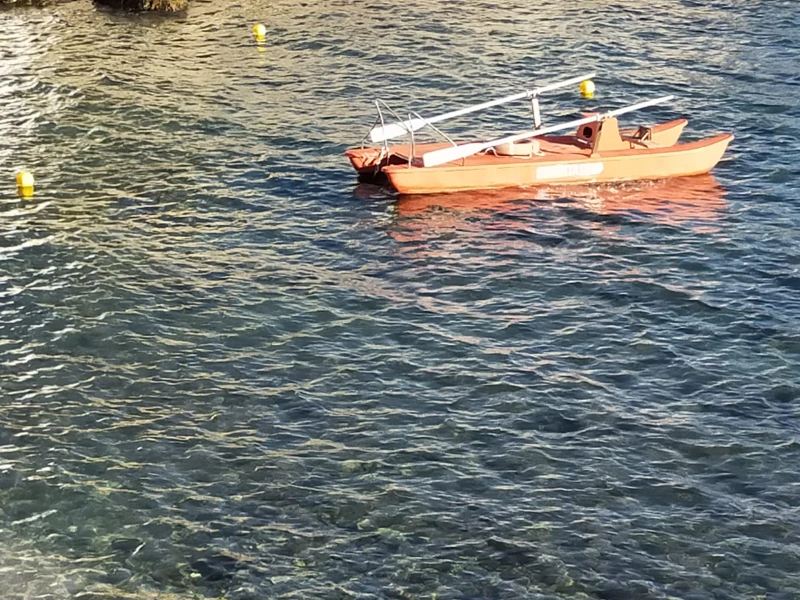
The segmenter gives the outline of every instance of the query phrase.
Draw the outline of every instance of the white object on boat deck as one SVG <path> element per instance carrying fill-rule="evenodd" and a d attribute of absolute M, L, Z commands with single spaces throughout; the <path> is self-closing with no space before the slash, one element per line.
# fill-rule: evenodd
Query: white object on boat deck
<path fill-rule="evenodd" d="M 493 147 L 495 154 L 499 156 L 507 156 L 524 157 L 529 158 L 535 155 L 541 154 L 540 147 L 538 140 L 532 139 L 525 139 L 517 142 L 503 144 Z"/>

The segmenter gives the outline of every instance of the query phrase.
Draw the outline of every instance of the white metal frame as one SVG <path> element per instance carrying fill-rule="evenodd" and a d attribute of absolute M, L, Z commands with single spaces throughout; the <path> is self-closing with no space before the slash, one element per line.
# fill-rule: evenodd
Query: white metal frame
<path fill-rule="evenodd" d="M 377 120 L 367 135 L 373 143 L 384 142 L 408 134 L 428 126 L 434 128 L 432 124 L 507 103 L 523 99 L 530 99 L 534 125 L 538 129 L 541 125 L 541 116 L 539 102 L 539 97 L 544 93 L 573 85 L 594 77 L 596 73 L 589 73 L 580 76 L 557 82 L 501 98 L 470 106 L 428 118 L 424 118 L 414 112 L 415 118 L 410 117 L 406 120 L 401 120 L 382 100 L 376 100 L 376 105 L 378 109 L 380 125 Z M 396 123 L 386 124 L 381 113 L 381 104 L 399 121 Z"/>

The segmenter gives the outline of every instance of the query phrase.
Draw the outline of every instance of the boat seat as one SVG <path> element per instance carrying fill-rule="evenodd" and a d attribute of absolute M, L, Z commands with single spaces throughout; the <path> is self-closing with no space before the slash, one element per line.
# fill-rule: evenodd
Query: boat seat
<path fill-rule="evenodd" d="M 648 148 L 661 146 L 652 140 L 652 127 L 639 126 L 636 132 L 632 135 L 625 135 L 620 137 L 624 140 L 634 144 Z"/>
<path fill-rule="evenodd" d="M 638 140 L 645 141 L 652 141 L 652 127 L 639 126 L 636 131 L 631 137 Z"/>

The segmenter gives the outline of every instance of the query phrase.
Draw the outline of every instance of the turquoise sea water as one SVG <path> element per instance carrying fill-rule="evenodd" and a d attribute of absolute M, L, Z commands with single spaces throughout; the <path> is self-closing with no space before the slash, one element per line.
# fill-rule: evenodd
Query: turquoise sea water
<path fill-rule="evenodd" d="M 422 2 L 214 2 L 195 2 L 183 17 L 119 15 L 82 2 L 0 12 L 0 597 L 5 599 L 382 598 L 435 599 L 791 599 L 800 597 L 800 217 L 797 156 L 800 149 L 800 23 L 795 2 L 677 1 L 440 3 Z M 687 181 L 405 198 L 357 182 L 341 152 L 359 141 L 373 121 L 373 98 L 430 115 L 586 71 L 596 69 L 597 98 L 585 102 L 571 89 L 543 104 L 548 121 L 671 93 L 677 102 L 636 116 L 643 121 L 688 117 L 687 139 L 731 130 L 737 137 L 714 175 Z M 520 104 L 457 121 L 446 130 L 489 135 L 528 127 Z M 19 199 L 12 179 L 21 167 L 37 176 L 33 200 Z M 268 38 L 260 47 L 251 38 L 254 22 L 266 23 Z"/>

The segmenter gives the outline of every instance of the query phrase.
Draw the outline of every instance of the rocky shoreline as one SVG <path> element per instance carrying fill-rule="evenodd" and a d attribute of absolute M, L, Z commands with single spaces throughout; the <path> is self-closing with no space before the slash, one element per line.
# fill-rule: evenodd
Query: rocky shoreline
<path fill-rule="evenodd" d="M 185 11 L 188 6 L 188 0 L 93 0 L 94 4 L 106 6 L 119 10 L 129 12 L 153 11 L 164 12 L 178 12 Z M 0 0 L 0 8 L 8 8 L 16 6 L 30 6 L 41 7 L 73 0 Z"/>

